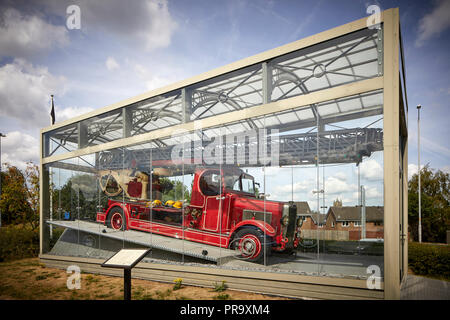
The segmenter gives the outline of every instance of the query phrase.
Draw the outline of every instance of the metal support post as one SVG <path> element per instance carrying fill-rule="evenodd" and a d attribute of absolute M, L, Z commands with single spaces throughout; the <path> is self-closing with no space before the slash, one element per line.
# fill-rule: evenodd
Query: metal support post
<path fill-rule="evenodd" d="M 131 300 L 131 269 L 124 269 L 124 300 Z"/>
<path fill-rule="evenodd" d="M 418 134 L 418 211 L 419 215 L 418 220 L 419 218 L 418 225 L 418 235 L 419 243 L 423 242 L 422 241 L 422 235 L 421 214 L 421 178 L 420 157 L 420 113 L 421 105 L 417 105 L 418 115 L 418 126 L 417 130 Z"/>

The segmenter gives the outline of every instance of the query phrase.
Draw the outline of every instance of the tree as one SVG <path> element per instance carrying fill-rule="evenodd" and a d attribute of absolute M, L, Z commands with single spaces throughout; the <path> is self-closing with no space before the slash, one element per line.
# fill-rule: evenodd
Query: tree
<path fill-rule="evenodd" d="M 37 166 L 30 162 L 31 163 L 27 163 L 27 167 L 23 173 L 19 168 L 6 164 L 7 170 L 6 172 L 2 172 L 1 178 L 2 188 L 2 193 L 0 201 L 0 206 L 2 214 L 2 223 L 9 224 L 24 224 L 29 223 L 33 229 L 37 228 L 39 223 L 39 172 Z"/>
<path fill-rule="evenodd" d="M 54 188 L 52 197 L 53 205 L 53 218 L 62 220 L 64 213 L 68 212 L 77 219 L 90 219 L 95 220 L 97 207 L 99 205 L 104 208 L 107 204 L 107 197 L 101 196 L 99 200 L 99 195 L 93 193 L 94 188 L 96 187 L 94 179 L 92 183 L 94 187 L 92 185 L 86 186 L 84 184 L 80 184 L 79 181 L 85 179 L 75 175 L 72 177 L 59 189 Z M 123 199 L 121 197 L 117 199 Z"/>
<path fill-rule="evenodd" d="M 40 202 L 40 191 L 39 170 L 38 166 L 31 162 L 27 162 L 27 167 L 25 173 L 27 184 L 27 196 L 28 202 L 30 206 L 29 216 L 26 217 L 26 221 L 30 223 L 33 230 L 39 226 Z"/>
<path fill-rule="evenodd" d="M 191 198 L 189 189 L 187 187 L 182 181 L 178 181 L 171 182 L 173 186 L 170 190 L 165 193 L 162 194 L 162 201 L 164 202 L 168 200 L 173 200 L 175 201 L 180 200 L 190 202 L 190 198 Z"/>
<path fill-rule="evenodd" d="M 420 170 L 421 180 L 421 205 L 422 227 L 422 238 L 424 242 L 446 242 L 446 231 L 450 229 L 450 210 L 449 185 L 450 181 L 449 174 L 439 170 L 434 171 L 427 166 Z M 408 217 L 411 234 L 414 240 L 418 241 L 418 174 L 414 174 L 408 183 Z"/>

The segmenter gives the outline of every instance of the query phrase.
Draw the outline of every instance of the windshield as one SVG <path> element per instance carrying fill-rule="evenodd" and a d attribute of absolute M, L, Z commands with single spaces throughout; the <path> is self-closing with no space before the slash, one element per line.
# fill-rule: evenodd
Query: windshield
<path fill-rule="evenodd" d="M 240 188 L 240 174 L 236 174 L 226 173 L 226 176 L 224 177 L 225 183 L 225 188 L 236 191 L 241 191 Z"/>
<path fill-rule="evenodd" d="M 243 192 L 255 194 L 254 186 L 254 182 L 253 177 L 244 174 L 241 176 L 242 190 Z"/>
<path fill-rule="evenodd" d="M 240 173 L 242 174 L 229 174 L 224 178 L 225 182 L 225 187 L 230 190 L 235 191 L 249 193 L 253 194 L 255 193 L 254 186 L 254 181 L 253 177 L 244 173 Z"/>

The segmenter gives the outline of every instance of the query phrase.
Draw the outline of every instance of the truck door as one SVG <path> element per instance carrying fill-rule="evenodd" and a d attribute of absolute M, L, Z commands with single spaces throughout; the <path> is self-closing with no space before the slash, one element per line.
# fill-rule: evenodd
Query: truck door
<path fill-rule="evenodd" d="M 202 220 L 202 229 L 215 232 L 219 232 L 221 228 L 220 226 L 221 220 L 221 213 L 223 209 L 223 203 L 224 197 L 222 196 L 223 190 L 222 178 L 219 170 L 210 170 L 205 172 L 204 172 L 200 178 L 199 183 L 200 190 L 205 197 L 205 204 L 203 209 Z"/>

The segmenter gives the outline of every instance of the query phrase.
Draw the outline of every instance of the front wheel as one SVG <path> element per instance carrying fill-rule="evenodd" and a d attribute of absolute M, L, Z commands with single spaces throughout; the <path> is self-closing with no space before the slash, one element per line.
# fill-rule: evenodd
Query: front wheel
<path fill-rule="evenodd" d="M 114 207 L 110 212 L 108 215 L 107 222 L 107 226 L 110 227 L 115 230 L 126 230 L 126 221 L 122 209 L 118 207 Z"/>
<path fill-rule="evenodd" d="M 270 238 L 264 236 L 263 232 L 257 229 L 253 228 L 243 228 L 237 232 L 232 244 L 232 248 L 238 251 L 240 255 L 239 259 L 247 260 L 253 262 L 261 262 L 264 258 L 265 253 L 267 257 L 271 253 Z"/>

